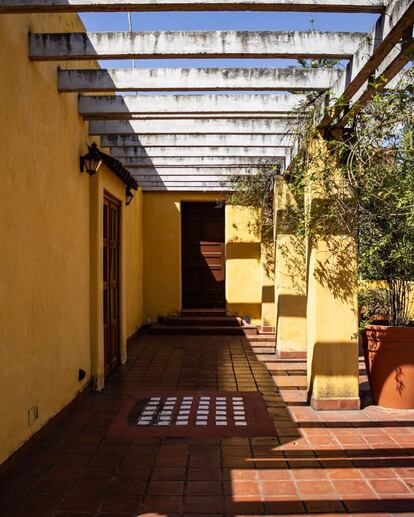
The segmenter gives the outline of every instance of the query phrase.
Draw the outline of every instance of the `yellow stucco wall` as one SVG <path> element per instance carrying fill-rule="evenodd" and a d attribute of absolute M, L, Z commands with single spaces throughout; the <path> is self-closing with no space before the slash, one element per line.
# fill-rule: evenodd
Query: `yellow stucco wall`
<path fill-rule="evenodd" d="M 144 244 L 144 321 L 154 321 L 158 316 L 178 313 L 181 309 L 181 201 L 220 201 L 219 195 L 212 193 L 146 192 L 143 196 Z M 227 308 L 229 312 L 242 315 L 250 315 L 255 323 L 261 324 L 262 295 L 264 279 L 261 263 L 261 245 L 258 239 L 249 232 L 248 222 L 252 215 L 249 209 L 238 207 L 226 206 L 225 215 L 226 269 L 226 292 Z"/>
<path fill-rule="evenodd" d="M 0 463 L 77 395 L 90 379 L 93 364 L 91 343 L 93 316 L 100 309 L 93 297 L 93 280 L 100 282 L 99 272 L 102 265 L 91 252 L 101 235 L 91 236 L 92 220 L 96 216 L 100 198 L 93 199 L 93 180 L 79 171 L 79 156 L 85 152 L 88 140 L 87 126 L 78 114 L 77 94 L 58 94 L 57 89 L 57 63 L 31 62 L 28 58 L 28 31 L 59 32 L 84 30 L 77 15 L 0 16 L 0 153 L 1 157 L 0 250 L 0 395 Z M 123 312 L 123 340 L 141 321 L 142 301 L 139 297 L 142 266 L 139 219 L 142 206 L 139 194 L 124 216 L 124 233 L 136 236 L 137 246 L 130 242 L 123 252 L 123 278 L 130 277 L 129 285 L 123 290 L 124 308 L 129 301 L 133 307 Z M 100 186 L 111 189 L 116 186 L 124 201 L 124 191 L 119 180 L 110 173 L 101 171 Z M 95 62 L 71 62 L 69 67 L 97 67 Z M 78 368 L 85 369 L 87 376 L 82 382 L 78 381 Z M 35 407 L 38 411 L 38 419 L 34 419 Z"/>

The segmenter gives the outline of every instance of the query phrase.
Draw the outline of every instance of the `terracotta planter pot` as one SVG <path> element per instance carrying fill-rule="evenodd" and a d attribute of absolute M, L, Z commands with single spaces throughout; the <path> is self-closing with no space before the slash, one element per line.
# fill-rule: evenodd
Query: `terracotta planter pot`
<path fill-rule="evenodd" d="M 374 402 L 383 407 L 399 409 L 414 409 L 414 327 L 395 327 L 379 325 L 372 325 L 365 330 L 363 343 L 365 359 L 371 391 Z"/>

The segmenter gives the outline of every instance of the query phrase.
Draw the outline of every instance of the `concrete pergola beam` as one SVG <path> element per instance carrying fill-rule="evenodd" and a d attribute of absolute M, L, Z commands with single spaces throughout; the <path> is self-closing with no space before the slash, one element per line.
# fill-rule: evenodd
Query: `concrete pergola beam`
<path fill-rule="evenodd" d="M 288 134 L 294 131 L 291 121 L 282 119 L 259 119 L 255 120 L 245 119 L 207 119 L 205 120 L 195 119 L 173 120 L 168 119 L 164 120 L 92 120 L 89 124 L 89 135 L 135 135 L 182 134 L 243 134 L 247 135 L 254 134 L 266 134 L 270 135 L 279 134 Z"/>
<path fill-rule="evenodd" d="M 262 158 L 266 157 L 271 158 L 287 156 L 292 150 L 288 147 L 213 147 L 208 147 L 115 147 L 111 149 L 111 156 L 120 160 L 125 158 L 134 159 L 148 159 L 152 160 L 167 159 L 178 159 L 185 158 L 190 159 L 194 158 L 196 159 L 208 157 L 223 158 L 258 157 Z"/>
<path fill-rule="evenodd" d="M 58 88 L 60 92 L 103 92 L 126 91 L 207 91 L 246 90 L 319 91 L 327 90 L 344 75 L 345 71 L 341 69 L 309 69 L 293 67 L 289 68 L 150 68 L 91 70 L 58 70 Z"/>
<path fill-rule="evenodd" d="M 252 11 L 331 12 L 349 12 L 353 13 L 363 12 L 374 13 L 381 12 L 384 8 L 384 2 L 380 0 L 282 0 L 275 1 L 271 0 L 203 0 L 202 2 L 191 0 L 100 0 L 0 0 L 0 13 L 34 13 L 57 12 L 98 12 L 121 11 L 133 11 L 140 12 L 151 11 L 155 12 L 162 11 L 228 11 L 245 10 Z"/>
<path fill-rule="evenodd" d="M 367 33 L 353 32 L 331 32 L 309 31 L 276 32 L 266 31 L 182 31 L 178 32 L 134 32 L 64 33 L 34 33 L 29 35 L 30 59 L 44 61 L 53 60 L 114 59 L 155 59 L 188 58 L 206 59 L 215 58 L 326 58 L 350 59 L 367 36 Z"/>
<path fill-rule="evenodd" d="M 278 94 L 241 94 L 205 94 L 183 95 L 149 95 L 127 96 L 114 95 L 110 96 L 80 96 L 78 106 L 79 114 L 89 118 L 131 118 L 135 115 L 160 115 L 201 114 L 226 116 L 226 114 L 241 115 L 245 112 L 253 117 L 262 114 L 272 115 L 277 114 L 290 113 L 301 105 L 305 111 L 307 99 L 305 95 Z"/>
<path fill-rule="evenodd" d="M 320 125 L 323 127 L 330 124 L 339 115 L 345 117 L 348 110 L 343 111 L 343 106 L 347 104 L 361 104 L 367 101 L 369 96 L 364 98 L 366 90 L 370 89 L 369 84 L 374 77 L 381 75 L 382 79 L 389 81 L 398 74 L 408 61 L 412 60 L 414 12 L 414 0 L 392 0 L 387 6 L 386 10 L 380 18 L 366 40 L 362 41 L 352 61 L 348 66 L 346 76 L 339 78 L 332 88 L 331 97 L 331 104 L 338 107 L 336 112 L 323 115 Z M 387 59 L 390 54 L 395 57 Z"/>
<path fill-rule="evenodd" d="M 190 153 L 194 149 L 198 150 L 202 148 L 217 147 L 224 147 L 234 149 L 239 149 L 245 147 L 259 147 L 264 149 L 289 146 L 292 145 L 293 140 L 292 135 L 286 134 L 187 134 L 183 133 L 178 135 L 173 133 L 171 134 L 116 135 L 103 135 L 101 138 L 101 145 L 106 148 L 110 147 L 113 151 L 117 148 L 134 147 L 144 148 L 149 151 L 150 148 L 153 152 L 161 152 L 166 148 L 178 148 L 188 149 Z"/>
<path fill-rule="evenodd" d="M 222 166 L 231 167 L 249 167 L 255 165 L 270 165 L 283 163 L 286 155 L 281 156 L 270 156 L 266 157 L 260 156 L 205 156 L 183 157 L 119 157 L 118 159 L 126 168 L 135 167 L 142 167 L 153 166 L 157 168 L 172 167 L 218 167 Z"/>

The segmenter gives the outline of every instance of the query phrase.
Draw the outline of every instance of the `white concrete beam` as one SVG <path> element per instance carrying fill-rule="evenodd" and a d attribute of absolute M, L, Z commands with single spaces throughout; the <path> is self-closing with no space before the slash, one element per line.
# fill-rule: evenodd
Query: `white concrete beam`
<path fill-rule="evenodd" d="M 150 11 L 231 11 L 235 10 L 264 11 L 341 12 L 382 12 L 385 3 L 381 0 L 245 0 L 205 0 L 201 1 L 187 0 L 67 0 L 0 0 L 0 13 L 31 13 L 54 12 L 96 12 L 119 11 L 135 11 L 139 12 Z"/>
<path fill-rule="evenodd" d="M 124 157 L 116 158 L 127 168 L 150 167 L 152 166 L 158 169 L 172 167 L 203 167 L 207 170 L 211 167 L 231 167 L 229 168 L 250 167 L 256 165 L 270 165 L 283 163 L 286 155 L 280 156 L 265 157 L 261 156 L 206 156 L 184 157 L 161 157 L 157 158 L 149 157 Z"/>
<path fill-rule="evenodd" d="M 288 134 L 293 132 L 292 121 L 284 119 L 259 119 L 255 120 L 243 119 L 211 119 L 201 120 L 197 119 L 171 120 L 93 120 L 89 122 L 89 135 L 141 135 L 145 134 L 149 135 L 162 134 L 232 134 L 268 134 L 272 135 L 277 134 Z"/>
<path fill-rule="evenodd" d="M 185 134 L 183 133 L 178 135 L 174 134 L 154 134 L 132 135 L 104 135 L 100 138 L 102 147 L 109 147 L 113 148 L 126 147 L 145 147 L 145 149 L 151 148 L 155 151 L 159 152 L 166 148 L 179 148 L 198 149 L 212 147 L 224 147 L 237 149 L 244 146 L 246 147 L 251 146 L 263 148 L 268 148 L 283 147 L 292 145 L 293 140 L 292 135 L 286 134 L 223 134 Z"/>
<path fill-rule="evenodd" d="M 289 113 L 306 103 L 307 99 L 305 95 L 283 94 L 241 94 L 205 94 L 183 95 L 154 95 L 122 96 L 118 95 L 102 96 L 93 96 L 83 95 L 79 97 L 78 109 L 80 115 L 89 118 L 112 118 L 117 119 L 126 118 L 130 119 L 135 115 L 160 115 L 203 114 L 224 116 L 228 114 L 239 115 L 246 113 L 253 117 L 262 114 L 271 115 Z"/>
<path fill-rule="evenodd" d="M 229 157 L 233 158 L 246 157 L 266 157 L 271 158 L 280 157 L 284 157 L 291 152 L 291 148 L 287 147 L 195 147 L 115 147 L 111 149 L 111 156 L 120 160 L 124 158 L 136 158 L 134 159 L 144 158 L 152 160 L 157 159 L 195 158 L 206 157 L 226 158 Z"/>
<path fill-rule="evenodd" d="M 58 88 L 60 92 L 102 92 L 125 91 L 190 91 L 263 90 L 302 91 L 327 90 L 345 74 L 344 69 L 308 69 L 296 67 L 288 68 L 149 68 L 92 70 L 58 70 Z"/>
<path fill-rule="evenodd" d="M 337 105 L 337 110 L 330 110 L 328 114 L 323 115 L 321 123 L 322 127 L 329 125 L 338 116 L 346 116 L 342 106 L 352 102 L 361 104 L 359 100 L 367 101 L 369 96 L 363 99 L 364 92 L 369 86 L 370 80 L 380 73 L 383 79 L 390 80 L 403 68 L 408 61 L 412 60 L 412 29 L 414 22 L 414 0 L 390 0 L 385 12 L 380 18 L 368 38 L 361 43 L 352 61 L 347 68 L 347 74 L 336 82 L 331 91 L 331 106 Z M 382 66 L 390 53 L 395 53 L 390 63 Z M 355 95 L 359 92 L 359 96 Z"/>
<path fill-rule="evenodd" d="M 331 32 L 309 31 L 296 32 L 246 31 L 182 31 L 180 32 L 116 32 L 82 33 L 35 33 L 29 35 L 30 51 L 30 58 L 34 60 L 70 60 L 93 59 L 132 59 L 195 58 L 199 59 L 216 58 L 304 58 L 308 57 L 350 59 L 368 35 L 358 32 Z"/>

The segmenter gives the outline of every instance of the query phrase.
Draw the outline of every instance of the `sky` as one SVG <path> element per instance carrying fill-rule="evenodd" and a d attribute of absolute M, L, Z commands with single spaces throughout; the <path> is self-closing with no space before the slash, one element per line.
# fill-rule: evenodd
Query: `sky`
<path fill-rule="evenodd" d="M 302 13 L 270 12 L 172 12 L 144 13 L 136 12 L 131 14 L 133 31 L 216 30 L 277 31 L 308 30 L 312 27 L 319 30 L 328 31 L 356 31 L 368 32 L 376 22 L 377 15 L 368 14 Z M 181 59 L 150 60 L 135 60 L 135 67 L 236 67 L 241 66 L 245 67 L 286 66 L 297 64 L 295 60 L 265 59 Z M 81 17 L 88 31 L 128 31 L 128 13 L 122 13 L 82 13 Z M 131 60 L 108 60 L 100 62 L 103 68 L 123 68 L 132 66 Z"/>

